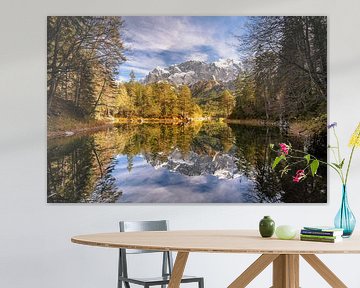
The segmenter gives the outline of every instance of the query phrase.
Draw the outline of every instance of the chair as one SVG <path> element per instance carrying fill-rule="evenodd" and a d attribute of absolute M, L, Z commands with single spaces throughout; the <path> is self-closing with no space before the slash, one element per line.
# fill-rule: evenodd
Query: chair
<path fill-rule="evenodd" d="M 166 252 L 145 250 L 125 249 L 119 249 L 118 281 L 118 288 L 122 288 L 122 284 L 124 283 L 125 288 L 130 288 L 130 283 L 140 285 L 146 288 L 153 286 L 160 285 L 164 288 L 168 285 L 172 271 L 173 265 L 173 261 L 171 252 L 167 251 Z M 133 278 L 128 276 L 127 261 L 127 254 L 140 254 L 143 253 L 163 253 L 162 268 L 162 277 L 144 278 Z M 160 220 L 158 221 L 120 221 L 120 232 L 149 231 L 168 231 L 168 220 Z M 197 282 L 199 288 L 204 288 L 204 279 L 201 277 L 186 276 L 184 275 L 180 283 L 190 283 Z"/>

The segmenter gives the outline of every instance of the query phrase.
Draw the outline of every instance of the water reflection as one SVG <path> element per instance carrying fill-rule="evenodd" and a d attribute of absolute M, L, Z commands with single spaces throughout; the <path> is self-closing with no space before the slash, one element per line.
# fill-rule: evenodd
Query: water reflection
<path fill-rule="evenodd" d="M 241 203 L 246 202 L 263 203 L 288 202 L 299 203 L 326 202 L 326 169 L 322 168 L 316 178 L 297 184 L 292 183 L 291 175 L 280 178 L 278 173 L 271 170 L 271 161 L 274 156 L 270 153 L 269 144 L 288 140 L 296 147 L 303 148 L 305 144 L 301 139 L 280 134 L 277 128 L 236 125 L 215 123 L 197 123 L 189 125 L 153 124 L 124 124 L 114 128 L 79 137 L 50 139 L 48 145 L 48 202 L 137 202 L 150 203 L 154 202 L 171 203 Z M 313 141 L 307 141 L 308 148 L 326 152 L 326 147 L 321 147 L 322 143 L 326 143 L 326 134 Z"/>

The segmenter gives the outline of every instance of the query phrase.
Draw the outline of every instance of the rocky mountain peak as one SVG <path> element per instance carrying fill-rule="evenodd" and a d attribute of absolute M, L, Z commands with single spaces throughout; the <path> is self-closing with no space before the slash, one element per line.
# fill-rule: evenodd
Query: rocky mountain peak
<path fill-rule="evenodd" d="M 150 72 L 146 77 L 144 81 L 145 83 L 168 82 L 175 85 L 184 85 L 182 84 L 191 85 L 196 83 L 199 81 L 206 81 L 210 80 L 218 82 L 228 82 L 234 80 L 242 69 L 241 63 L 231 59 L 218 59 L 220 60 L 210 63 L 199 61 L 191 60 L 181 63 L 172 65 L 165 68 L 157 67 Z"/>

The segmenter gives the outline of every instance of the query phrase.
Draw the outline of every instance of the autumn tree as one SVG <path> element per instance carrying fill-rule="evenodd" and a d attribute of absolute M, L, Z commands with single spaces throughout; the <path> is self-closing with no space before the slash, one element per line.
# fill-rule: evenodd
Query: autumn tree
<path fill-rule="evenodd" d="M 87 117 L 95 117 L 97 113 L 113 113 L 115 97 L 115 79 L 119 65 L 126 59 L 123 54 L 124 47 L 121 35 L 123 22 L 121 17 L 81 17 L 59 16 L 48 17 L 47 46 L 47 94 L 48 114 L 52 116 L 52 110 L 55 99 L 64 101 L 81 112 L 78 116 Z M 98 106 L 102 106 L 101 110 Z"/>
<path fill-rule="evenodd" d="M 221 103 L 223 108 L 225 112 L 225 115 L 226 117 L 230 115 L 235 104 L 235 98 L 231 93 L 229 90 L 225 89 L 221 94 Z"/>
<path fill-rule="evenodd" d="M 182 85 L 180 89 L 178 100 L 179 106 L 179 110 L 182 117 L 185 118 L 189 116 L 191 114 L 193 106 L 194 105 L 192 99 L 191 92 L 190 88 L 186 85 Z"/>

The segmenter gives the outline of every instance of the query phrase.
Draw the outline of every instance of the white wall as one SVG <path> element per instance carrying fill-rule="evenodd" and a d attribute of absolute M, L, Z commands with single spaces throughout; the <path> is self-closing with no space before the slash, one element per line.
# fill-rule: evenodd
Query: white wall
<path fill-rule="evenodd" d="M 219 229 L 256 228 L 259 219 L 264 215 L 272 215 L 278 224 L 288 223 L 299 227 L 306 223 L 331 223 L 340 203 L 340 184 L 335 174 L 330 173 L 329 203 L 325 205 L 50 205 L 46 201 L 46 15 L 259 15 L 327 15 L 329 23 L 329 120 L 339 122 L 339 135 L 345 147 L 352 131 L 359 120 L 360 54 L 359 30 L 360 26 L 360 2 L 356 0 L 298 0 L 208 1 L 184 0 L 180 1 L 158 0 L 129 1 L 103 0 L 95 4 L 85 0 L 43 0 L 23 1 L 2 1 L 0 12 L 0 167 L 0 287 L 17 288 L 116 287 L 116 250 L 79 246 L 70 243 L 70 236 L 77 234 L 117 230 L 117 220 L 122 219 L 155 219 L 166 218 L 171 221 L 172 229 Z M 191 254 L 186 272 L 205 276 L 207 288 L 224 288 L 257 256 L 251 255 Z M 360 279 L 357 273 L 360 255 L 344 255 L 340 256 L 321 256 L 350 287 L 360 287 Z M 360 172 L 360 151 L 357 152 L 349 187 L 350 201 L 355 214 L 360 219 L 360 186 L 358 177 Z M 329 287 L 302 261 L 301 266 L 301 287 Z M 268 268 L 250 287 L 269 287 L 271 272 Z M 146 270 L 145 263 L 134 260 L 139 269 Z"/>

